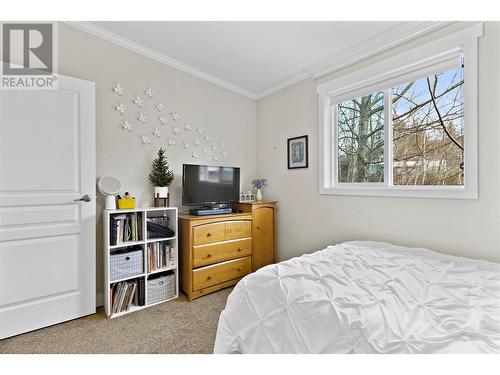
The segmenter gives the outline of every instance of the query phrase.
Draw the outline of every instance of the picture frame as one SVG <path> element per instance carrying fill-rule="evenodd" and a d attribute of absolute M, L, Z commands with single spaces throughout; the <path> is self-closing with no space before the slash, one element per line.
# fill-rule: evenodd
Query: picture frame
<path fill-rule="evenodd" d="M 287 139 L 287 149 L 288 169 L 293 169 L 308 168 L 308 136 L 306 135 Z"/>

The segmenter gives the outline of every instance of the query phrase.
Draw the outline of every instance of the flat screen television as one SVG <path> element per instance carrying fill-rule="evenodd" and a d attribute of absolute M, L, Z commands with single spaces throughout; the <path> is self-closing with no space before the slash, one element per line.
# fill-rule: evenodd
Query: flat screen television
<path fill-rule="evenodd" d="M 210 166 L 202 165 L 183 164 L 182 199 L 182 204 L 186 206 L 210 206 L 216 204 L 233 203 L 239 201 L 240 175 L 240 168 L 236 167 Z"/>

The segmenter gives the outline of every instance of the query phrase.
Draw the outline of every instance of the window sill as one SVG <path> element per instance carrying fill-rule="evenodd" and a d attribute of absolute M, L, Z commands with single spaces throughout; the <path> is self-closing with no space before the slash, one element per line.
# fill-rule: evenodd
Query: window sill
<path fill-rule="evenodd" d="M 478 200 L 478 194 L 477 190 L 469 189 L 462 187 L 397 187 L 378 186 L 380 187 L 355 187 L 351 186 L 342 187 L 320 188 L 320 195 L 327 195 L 360 196 L 389 197 L 414 198 L 426 198 L 449 199 L 457 199 Z"/>

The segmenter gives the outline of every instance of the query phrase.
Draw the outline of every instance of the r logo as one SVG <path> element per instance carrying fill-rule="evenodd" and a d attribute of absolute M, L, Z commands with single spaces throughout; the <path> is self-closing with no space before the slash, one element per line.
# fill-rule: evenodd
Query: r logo
<path fill-rule="evenodd" d="M 3 75 L 51 75 L 53 72 L 53 64 L 54 60 L 53 51 L 53 25 L 50 23 L 2 23 L 3 61 Z"/>

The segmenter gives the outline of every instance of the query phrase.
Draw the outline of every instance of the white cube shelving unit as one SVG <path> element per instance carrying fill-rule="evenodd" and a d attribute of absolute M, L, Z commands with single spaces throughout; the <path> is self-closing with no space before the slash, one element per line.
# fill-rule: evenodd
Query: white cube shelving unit
<path fill-rule="evenodd" d="M 178 298 L 179 294 L 178 245 L 178 212 L 177 207 L 152 207 L 150 208 L 144 208 L 105 210 L 103 215 L 104 229 L 104 304 L 107 317 L 112 318 L 124 315 L 161 303 Z M 143 269 L 141 273 L 121 279 L 113 280 L 110 279 L 110 253 L 114 250 L 136 245 L 142 247 L 143 255 Z M 111 297 L 111 286 L 117 282 L 137 279 L 144 278 L 145 292 L 145 303 L 142 307 L 132 304 L 129 310 L 112 314 Z M 142 216 L 141 224 L 142 232 L 142 237 L 137 241 L 124 242 L 111 246 L 110 243 L 110 230 L 111 216 L 125 213 L 137 213 Z M 167 271 L 172 271 L 175 275 L 175 296 L 160 302 L 148 303 L 147 282 L 149 276 Z M 158 270 L 152 272 L 148 272 L 148 256 L 147 245 L 154 242 L 163 242 L 166 241 L 174 248 L 174 265 L 169 267 Z M 175 232 L 174 237 L 162 238 L 148 238 L 147 225 L 147 217 L 169 216 L 169 228 Z"/>

